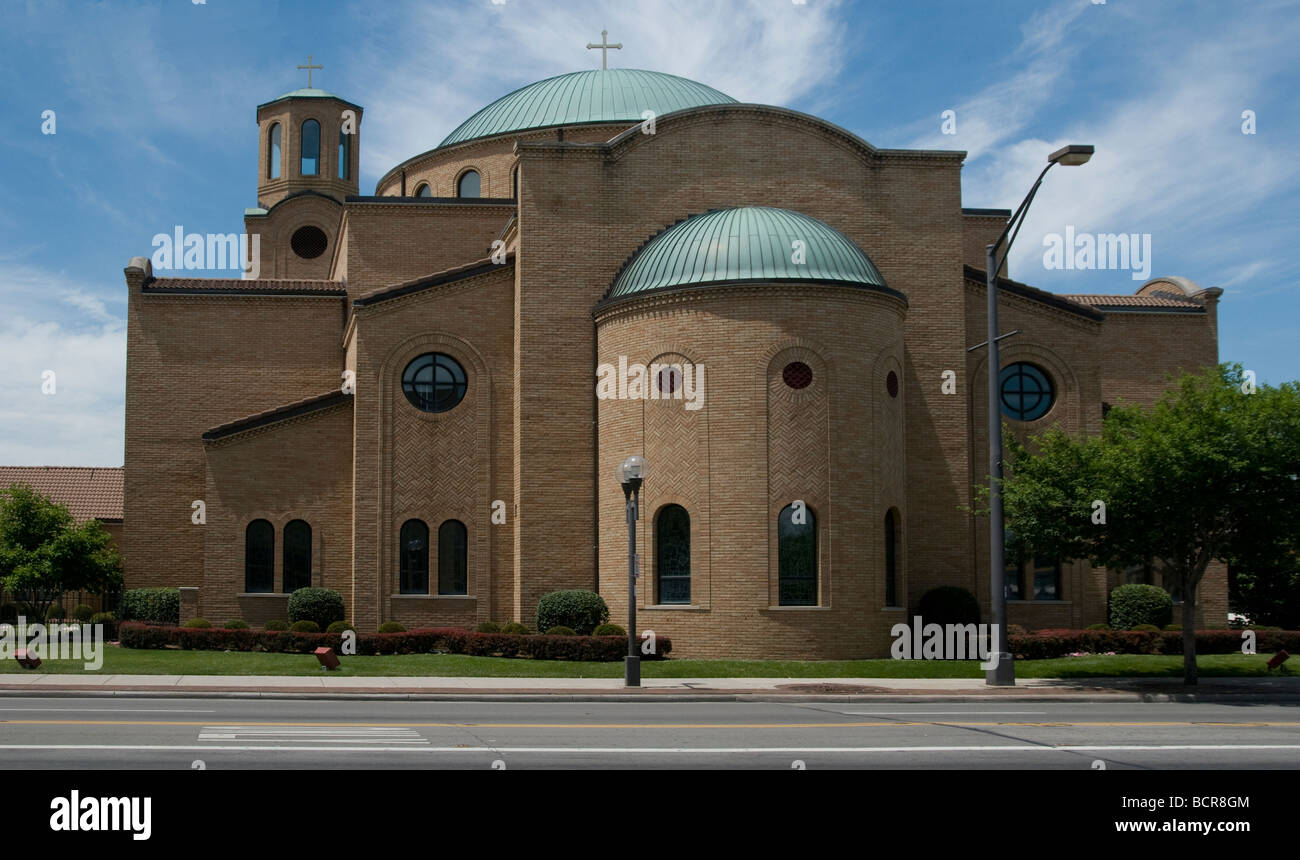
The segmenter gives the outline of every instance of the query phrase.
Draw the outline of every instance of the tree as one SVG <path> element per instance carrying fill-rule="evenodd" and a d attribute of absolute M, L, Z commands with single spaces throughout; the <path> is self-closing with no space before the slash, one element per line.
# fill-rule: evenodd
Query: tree
<path fill-rule="evenodd" d="M 51 604 L 65 591 L 78 590 L 100 593 L 121 583 L 121 559 L 108 533 L 99 521 L 93 519 L 77 526 L 67 508 L 37 494 L 29 485 L 17 484 L 0 491 L 0 582 L 13 594 L 25 614 L 43 622 Z"/>
<path fill-rule="evenodd" d="M 1157 560 L 1163 568 L 1166 587 L 1175 586 L 1181 593 L 1185 684 L 1196 684 L 1195 613 L 1197 588 L 1210 561 L 1253 553 L 1257 559 L 1268 546 L 1300 546 L 1300 385 L 1292 381 L 1279 387 L 1257 386 L 1237 364 L 1182 376 L 1153 407 L 1116 406 L 1106 414 L 1100 436 L 1072 438 L 1055 427 L 1023 444 L 1006 432 L 1008 460 L 1003 486 L 1004 508 L 1009 530 L 1008 557 L 1021 558 L 1030 555 L 1089 559 L 1094 565 L 1118 569 Z"/>

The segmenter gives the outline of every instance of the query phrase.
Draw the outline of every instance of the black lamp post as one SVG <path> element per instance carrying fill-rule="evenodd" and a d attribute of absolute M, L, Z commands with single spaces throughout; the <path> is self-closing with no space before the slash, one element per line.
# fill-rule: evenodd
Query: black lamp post
<path fill-rule="evenodd" d="M 1086 163 L 1095 151 L 1092 145 L 1068 145 L 1050 154 L 1048 163 L 996 241 L 986 247 L 987 309 L 987 341 L 970 349 L 988 345 L 988 433 L 990 480 L 990 585 L 993 622 L 996 630 L 996 667 L 985 671 L 987 685 L 1006 686 L 1015 685 L 1013 655 L 1008 651 L 1006 635 L 1005 547 L 1004 517 L 1002 497 L 1002 452 L 1000 393 L 998 383 L 1000 368 L 998 343 L 1000 339 L 1014 333 L 999 335 L 998 314 L 997 273 L 1002 266 L 997 256 L 1001 247 L 1004 262 L 1025 215 L 1046 174 L 1054 165 L 1075 166 Z"/>
<path fill-rule="evenodd" d="M 628 568 L 628 653 L 625 659 L 625 686 L 631 687 L 640 686 L 640 675 L 639 656 L 636 649 L 636 581 L 639 574 L 636 547 L 636 523 L 639 516 L 639 490 L 646 473 L 646 461 L 639 455 L 632 455 L 616 467 L 615 474 L 623 489 L 626 502 L 626 519 L 629 531 Z"/>

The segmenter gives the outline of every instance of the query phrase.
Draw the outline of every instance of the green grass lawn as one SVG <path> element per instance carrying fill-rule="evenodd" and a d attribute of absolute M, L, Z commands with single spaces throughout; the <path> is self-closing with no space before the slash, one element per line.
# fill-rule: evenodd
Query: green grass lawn
<path fill-rule="evenodd" d="M 900 661 L 894 660 L 810 661 L 675 660 L 642 662 L 642 676 L 649 678 L 729 678 L 983 678 L 976 661 Z M 342 657 L 343 668 L 331 674 L 342 676 L 467 676 L 496 677 L 617 678 L 623 675 L 622 663 L 545 661 L 452 655 L 417 654 L 411 655 Z M 322 674 L 313 655 L 237 652 L 126 649 L 108 646 L 99 673 L 120 674 L 253 675 L 305 676 Z M 1119 655 L 1016 662 L 1018 678 L 1182 677 L 1181 656 Z M 1267 655 L 1202 655 L 1198 660 L 1201 677 L 1238 677 L 1265 676 Z M 45 661 L 38 671 L 53 674 L 87 674 L 79 661 Z M 26 672 L 13 659 L 0 661 L 0 674 Z"/>

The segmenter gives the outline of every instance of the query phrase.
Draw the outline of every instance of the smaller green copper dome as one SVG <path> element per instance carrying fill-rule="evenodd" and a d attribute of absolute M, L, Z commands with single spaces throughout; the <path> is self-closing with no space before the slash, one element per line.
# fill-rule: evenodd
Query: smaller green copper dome
<path fill-rule="evenodd" d="M 658 116 L 692 107 L 736 102 L 733 98 L 703 84 L 670 74 L 631 69 L 615 69 L 574 72 L 535 82 L 506 95 L 478 111 L 449 134 L 441 143 L 439 148 L 470 140 L 526 129 L 606 122 L 642 122 L 644 111 L 651 110 Z"/>
<path fill-rule="evenodd" d="M 746 281 L 796 281 L 837 282 L 886 289 L 885 281 L 868 256 L 848 237 L 824 222 L 792 210 L 764 207 L 740 207 L 716 210 L 686 218 L 656 235 L 625 263 L 605 297 L 611 299 L 662 288 Z M 802 249 L 802 261 L 796 262 L 797 250 Z"/>

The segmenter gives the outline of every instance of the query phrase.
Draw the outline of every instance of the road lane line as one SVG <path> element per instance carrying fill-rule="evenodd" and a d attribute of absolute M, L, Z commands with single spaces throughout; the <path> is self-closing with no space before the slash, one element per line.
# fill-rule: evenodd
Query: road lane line
<path fill-rule="evenodd" d="M 513 747 L 501 746 L 383 747 L 379 746 L 335 747 L 290 746 L 280 747 L 223 745 L 36 744 L 0 744 L 0 750 L 35 750 L 44 751 L 65 750 L 142 751 L 204 751 L 361 752 L 469 752 L 503 754 L 520 753 L 557 754 L 624 754 L 694 753 L 717 754 L 809 753 L 865 754 L 876 753 L 959 752 L 1194 751 L 1257 751 L 1300 750 L 1300 744 L 1278 745 L 1250 744 L 1054 745 L 1035 744 L 1031 745 L 1012 744 L 979 746 L 820 747 L 804 746 L 774 747 Z"/>

